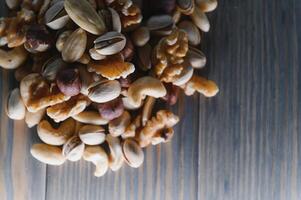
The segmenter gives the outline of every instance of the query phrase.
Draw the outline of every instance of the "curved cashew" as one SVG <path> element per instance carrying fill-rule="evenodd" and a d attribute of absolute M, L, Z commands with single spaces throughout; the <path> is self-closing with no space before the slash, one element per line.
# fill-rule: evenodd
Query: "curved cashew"
<path fill-rule="evenodd" d="M 17 68 L 22 64 L 24 63 L 27 58 L 28 53 L 27 52 L 22 45 L 21 47 L 17 47 L 9 51 L 7 51 L 0 49 L 0 66 L 1 66 L 6 69 L 13 69 Z"/>
<path fill-rule="evenodd" d="M 87 124 L 98 125 L 104 125 L 108 124 L 109 121 L 106 119 L 102 118 L 98 112 L 96 111 L 84 111 L 78 114 L 79 115 L 72 116 L 72 118 L 79 122 Z"/>
<path fill-rule="evenodd" d="M 58 128 L 53 128 L 50 123 L 46 120 L 41 121 L 38 125 L 37 130 L 38 135 L 41 140 L 47 144 L 51 145 L 55 145 L 57 146 L 62 145 L 74 134 L 75 130 L 75 121 L 71 118 L 67 120 L 63 122 L 62 122 Z"/>
<path fill-rule="evenodd" d="M 128 90 L 128 97 L 132 104 L 138 106 L 139 104 L 140 106 L 143 99 L 144 99 L 146 95 L 151 96 L 157 98 L 162 97 L 166 95 L 166 90 L 164 86 L 161 82 L 161 81 L 155 78 L 149 76 L 145 76 L 137 80 L 131 84 Z"/>
<path fill-rule="evenodd" d="M 116 171 L 121 168 L 124 162 L 124 160 L 121 146 L 120 141 L 120 139 L 116 137 L 110 136 L 112 135 L 107 135 L 106 140 L 108 144 L 110 150 L 109 157 L 109 166 L 112 171 Z"/>
<path fill-rule="evenodd" d="M 45 144 L 34 144 L 31 148 L 30 153 L 31 151 L 32 156 L 41 162 L 46 164 L 53 165 L 60 165 L 64 163 L 66 159 L 64 157 L 62 154 L 62 149 L 58 147 Z"/>
<path fill-rule="evenodd" d="M 105 151 L 102 147 L 98 146 L 89 146 L 85 149 L 83 157 L 84 159 L 84 160 L 92 162 L 96 167 L 94 175 L 97 177 L 103 176 L 107 171 L 109 166 L 109 160 L 107 155 Z"/>

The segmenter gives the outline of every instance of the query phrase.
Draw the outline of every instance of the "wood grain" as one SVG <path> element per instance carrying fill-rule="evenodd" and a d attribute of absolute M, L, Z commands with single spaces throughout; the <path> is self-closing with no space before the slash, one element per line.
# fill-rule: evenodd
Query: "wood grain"
<path fill-rule="evenodd" d="M 38 140 L 34 130 L 28 130 L 22 122 L 14 122 L 5 117 L 5 98 L 9 90 L 16 86 L 11 72 L 0 70 L 1 112 L 0 145 L 0 199 L 82 200 L 98 199 L 127 200 L 192 200 L 196 199 L 205 200 L 296 200 L 301 199 L 301 88 L 301 1 L 297 0 L 230 0 L 219 0 L 219 6 L 216 12 L 210 14 L 211 31 L 204 35 L 202 46 L 208 59 L 207 69 L 201 73 L 216 81 L 220 87 L 220 92 L 217 97 L 210 99 L 196 96 L 180 98 L 179 106 L 172 109 L 183 118 L 175 131 L 175 136 L 171 143 L 149 148 L 145 151 L 146 161 L 140 169 L 132 169 L 126 166 L 116 173 L 110 172 L 100 179 L 93 176 L 94 166 L 90 163 L 81 161 L 76 163 L 69 162 L 59 167 L 46 166 L 39 163 L 29 155 L 29 147 Z M 0 2 L 2 12 L 4 3 Z"/>

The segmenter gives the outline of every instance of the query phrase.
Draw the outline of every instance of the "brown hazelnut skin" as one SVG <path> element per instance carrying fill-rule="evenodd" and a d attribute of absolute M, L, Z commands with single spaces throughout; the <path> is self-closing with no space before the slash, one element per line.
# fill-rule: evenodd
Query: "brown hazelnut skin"
<path fill-rule="evenodd" d="M 69 69 L 65 69 L 57 73 L 56 82 L 58 87 L 61 92 L 67 96 L 75 96 L 79 94 L 81 89 L 81 82 L 78 70 L 77 69 L 67 68 Z"/>
<path fill-rule="evenodd" d="M 33 24 L 35 25 L 31 25 L 26 32 L 26 41 L 24 44 L 25 49 L 30 52 L 33 53 L 44 52 L 48 50 L 51 46 L 52 45 L 52 41 L 51 36 L 49 32 L 46 28 L 45 26 L 41 25 Z"/>
<path fill-rule="evenodd" d="M 164 84 L 167 91 L 167 92 L 166 96 L 162 97 L 162 99 L 166 101 L 168 104 L 169 105 L 175 105 L 177 102 L 179 94 L 180 89 L 179 87 L 174 85 L 170 83 L 166 84 Z"/>
<path fill-rule="evenodd" d="M 112 100 L 112 101 L 100 104 L 97 105 L 98 110 L 100 114 L 103 118 L 108 120 L 112 120 L 116 118 L 117 118 L 123 114 L 124 110 L 124 106 L 121 98 L 119 98 Z"/>

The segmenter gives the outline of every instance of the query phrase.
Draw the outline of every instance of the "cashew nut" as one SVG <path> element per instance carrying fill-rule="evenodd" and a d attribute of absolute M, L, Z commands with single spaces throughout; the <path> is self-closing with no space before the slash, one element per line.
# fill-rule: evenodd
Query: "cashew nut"
<path fill-rule="evenodd" d="M 117 137 L 124 133 L 126 129 L 129 125 L 131 122 L 131 117 L 129 113 L 130 112 L 124 111 L 122 115 L 119 117 L 109 122 L 109 130 L 110 134 L 114 137 Z"/>
<path fill-rule="evenodd" d="M 151 96 L 157 98 L 162 97 L 166 95 L 166 90 L 164 86 L 161 82 L 161 81 L 155 78 L 149 76 L 145 76 L 137 80 L 131 84 L 128 90 L 128 97 L 129 99 L 132 103 L 132 105 L 137 105 L 135 106 L 141 105 L 142 100 L 144 99 L 146 95 Z"/>
<path fill-rule="evenodd" d="M 142 125 L 145 126 L 146 122 L 149 120 L 152 113 L 155 102 L 156 99 L 152 97 L 147 97 L 147 98 L 143 107 L 142 116 Z"/>
<path fill-rule="evenodd" d="M 79 122 L 87 124 L 98 125 L 103 125 L 108 124 L 109 121 L 106 119 L 102 118 L 98 112 L 96 111 L 84 111 L 78 114 L 79 115 L 72 116 L 72 118 Z"/>
<path fill-rule="evenodd" d="M 37 130 L 38 135 L 42 141 L 46 143 L 46 144 L 60 146 L 58 145 L 62 145 L 74 134 L 75 130 L 75 122 L 73 119 L 69 118 L 69 119 L 61 123 L 59 127 L 57 128 L 53 128 L 50 123 L 46 120 L 41 121 L 38 125 Z"/>
<path fill-rule="evenodd" d="M 13 69 L 17 68 L 22 64 L 24 63 L 27 58 L 28 53 L 27 52 L 22 45 L 21 47 L 17 47 L 9 51 L 7 51 L 0 49 L 0 66 L 1 66 L 6 69 Z"/>
<path fill-rule="evenodd" d="M 95 166 L 96 167 L 94 175 L 97 177 L 103 176 L 107 171 L 109 166 L 109 160 L 107 155 L 105 151 L 102 147 L 98 146 L 89 146 L 85 149 L 83 157 L 84 159 L 84 160 L 92 162 Z"/>
<path fill-rule="evenodd" d="M 41 121 L 45 114 L 46 109 L 42 109 L 38 111 L 33 113 L 28 111 L 26 112 L 25 117 L 25 121 L 28 127 L 31 128 L 36 125 Z"/>
<path fill-rule="evenodd" d="M 110 150 L 109 157 L 109 166 L 112 171 L 116 171 L 121 168 L 124 162 L 124 160 L 121 146 L 120 141 L 120 139 L 116 137 L 114 137 L 109 134 L 108 136 L 107 134 L 106 140 L 108 144 Z"/>
<path fill-rule="evenodd" d="M 62 154 L 62 150 L 60 147 L 52 146 L 45 144 L 34 144 L 31 148 L 30 153 L 31 151 L 32 156 L 41 162 L 51 165 L 62 165 L 65 161 L 66 160 Z"/>

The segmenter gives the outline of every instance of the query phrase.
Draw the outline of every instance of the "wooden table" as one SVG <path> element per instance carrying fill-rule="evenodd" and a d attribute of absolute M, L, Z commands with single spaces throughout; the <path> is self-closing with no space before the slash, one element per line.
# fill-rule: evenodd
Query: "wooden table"
<path fill-rule="evenodd" d="M 216 81 L 221 89 L 217 97 L 208 100 L 203 97 L 181 98 L 179 106 L 173 110 L 181 115 L 182 121 L 177 127 L 175 137 L 170 144 L 145 149 L 146 161 L 140 169 L 132 169 L 126 166 L 116 173 L 109 172 L 102 178 L 93 177 L 94 166 L 86 162 L 68 163 L 60 167 L 47 166 L 38 162 L 30 156 L 29 151 L 32 144 L 38 141 L 35 129 L 28 130 L 23 121 L 13 122 L 5 116 L 5 99 L 9 90 L 17 86 L 14 80 L 12 72 L 1 70 L 0 90 L 2 90 L 0 111 L 1 115 L 0 144 L 0 199 L 33 200 L 43 199 L 52 200 L 70 199 L 75 200 L 117 199 L 138 200 L 180 199 L 191 200 L 197 199 L 204 200 L 301 200 L 301 59 L 301 0 L 220 0 L 218 10 L 210 15 L 212 27 L 210 32 L 203 37 L 202 48 L 208 58 L 208 77 Z M 0 2 L 4 11 L 3 1 Z"/>

